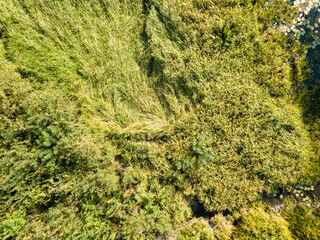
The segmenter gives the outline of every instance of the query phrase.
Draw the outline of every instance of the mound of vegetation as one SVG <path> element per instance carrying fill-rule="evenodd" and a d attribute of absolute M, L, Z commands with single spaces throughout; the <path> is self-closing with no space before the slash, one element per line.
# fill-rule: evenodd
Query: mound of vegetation
<path fill-rule="evenodd" d="M 258 206 L 248 210 L 252 204 L 267 197 L 279 194 L 279 189 L 300 184 L 310 184 L 317 181 L 317 159 L 308 133 L 303 123 L 301 110 L 292 101 L 292 82 L 304 80 L 305 57 L 300 57 L 293 62 L 287 60 L 300 53 L 300 47 L 294 43 L 288 44 L 277 30 L 270 28 L 276 13 L 266 10 L 264 1 L 228 0 L 66 0 L 62 1 L 40 0 L 0 0 L 0 234 L 2 239 L 152 239 L 156 238 L 201 239 L 224 239 L 235 238 L 246 239 L 250 234 L 258 239 L 292 239 L 290 226 L 286 219 Z M 197 217 L 193 210 L 199 205 L 212 219 L 208 222 Z M 274 217 L 277 222 L 263 228 L 255 219 L 272 223 Z M 288 212 L 287 218 L 296 225 L 296 221 Z"/>

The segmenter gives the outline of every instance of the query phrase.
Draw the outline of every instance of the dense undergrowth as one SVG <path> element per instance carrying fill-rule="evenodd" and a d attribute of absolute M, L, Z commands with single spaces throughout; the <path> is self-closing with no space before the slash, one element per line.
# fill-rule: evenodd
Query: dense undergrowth
<path fill-rule="evenodd" d="M 96 0 L 66 1 L 32 0 L 0 0 L 0 11 L 0 236 L 4 239 L 152 239 L 156 238 L 203 239 L 290 239 L 303 236 L 297 217 L 317 219 L 316 215 L 294 213 L 313 211 L 302 206 L 294 206 L 282 215 L 272 212 L 268 206 L 256 203 L 266 198 L 279 194 L 279 189 L 318 183 L 318 161 L 299 107 L 295 104 L 291 87 L 293 83 L 304 80 L 306 63 L 304 57 L 296 58 L 294 63 L 287 60 L 301 53 L 298 44 L 286 42 L 278 31 L 270 28 L 274 12 L 266 11 L 263 1 L 226 0 L 142 0 L 134 1 Z M 193 214 L 191 205 L 198 201 L 212 216 L 209 223 Z M 308 224 L 310 231 L 318 227 Z"/>

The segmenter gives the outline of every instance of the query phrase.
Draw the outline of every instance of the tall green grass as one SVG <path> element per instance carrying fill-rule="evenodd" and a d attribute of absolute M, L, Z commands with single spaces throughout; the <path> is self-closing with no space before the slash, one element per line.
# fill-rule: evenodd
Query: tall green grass
<path fill-rule="evenodd" d="M 300 109 L 291 103 L 292 67 L 288 59 L 298 48 L 287 46 L 279 32 L 266 28 L 268 16 L 261 1 L 167 0 L 112 1 L 106 0 L 57 1 L 35 0 L 0 0 L 1 63 L 0 80 L 0 173 L 0 218 L 3 223 L 0 227 L 0 237 L 10 237 L 40 239 L 50 238 L 93 239 L 152 239 L 158 237 L 189 237 L 218 238 L 220 233 L 212 233 L 209 225 L 194 219 L 190 205 L 197 198 L 210 213 L 230 212 L 277 193 L 277 189 L 301 183 L 308 184 L 315 180 L 316 163 L 308 134 L 302 122 Z M 302 80 L 302 58 L 294 77 Z M 200 232 L 194 233 L 191 226 L 196 222 Z"/>

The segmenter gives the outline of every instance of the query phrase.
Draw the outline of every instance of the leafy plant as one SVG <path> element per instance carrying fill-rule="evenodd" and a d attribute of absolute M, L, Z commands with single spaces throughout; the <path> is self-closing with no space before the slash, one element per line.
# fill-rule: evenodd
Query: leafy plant
<path fill-rule="evenodd" d="M 234 32 L 232 31 L 235 29 L 235 25 L 234 23 L 230 23 L 228 20 L 223 23 L 223 24 L 217 26 L 214 30 L 214 34 L 220 38 L 223 46 L 229 46 L 233 41 Z"/>
<path fill-rule="evenodd" d="M 180 156 L 178 156 L 177 169 L 181 171 L 181 172 L 185 172 L 187 169 L 195 167 L 194 166 L 194 164 L 186 159 L 185 159 Z"/>
<path fill-rule="evenodd" d="M 210 163 L 215 161 L 215 159 L 212 155 L 212 149 L 208 147 L 207 146 L 204 140 L 205 140 L 206 135 L 204 135 L 197 139 L 193 139 L 192 148 L 193 153 L 197 156 L 199 166 L 204 166 Z"/>
<path fill-rule="evenodd" d="M 6 239 L 12 239 L 18 236 L 23 226 L 25 225 L 26 221 L 26 212 L 20 210 L 12 214 L 6 214 L 5 218 L 1 220 L 0 227 L 0 235 L 1 239 L 5 240 Z"/>

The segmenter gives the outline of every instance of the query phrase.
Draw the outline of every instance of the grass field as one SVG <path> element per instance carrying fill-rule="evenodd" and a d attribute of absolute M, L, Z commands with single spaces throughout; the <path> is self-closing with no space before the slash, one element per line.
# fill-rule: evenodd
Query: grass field
<path fill-rule="evenodd" d="M 139 0 L 135 1 L 119 0 L 0 0 L 0 237 L 5 239 L 249 239 L 292 239 L 303 236 L 320 236 L 316 230 L 320 223 L 316 210 L 293 205 L 283 213 L 275 213 L 263 201 L 269 197 L 282 198 L 286 189 L 298 189 L 300 194 L 308 192 L 303 190 L 318 182 L 319 160 L 293 91 L 292 84 L 303 81 L 307 74 L 305 57 L 297 43 L 288 44 L 280 33 L 270 27 L 276 13 L 266 10 L 263 1 L 227 0 Z M 212 219 L 197 217 L 193 210 L 198 205 L 202 206 Z M 298 217 L 305 218 L 307 233 L 302 232 Z"/>

